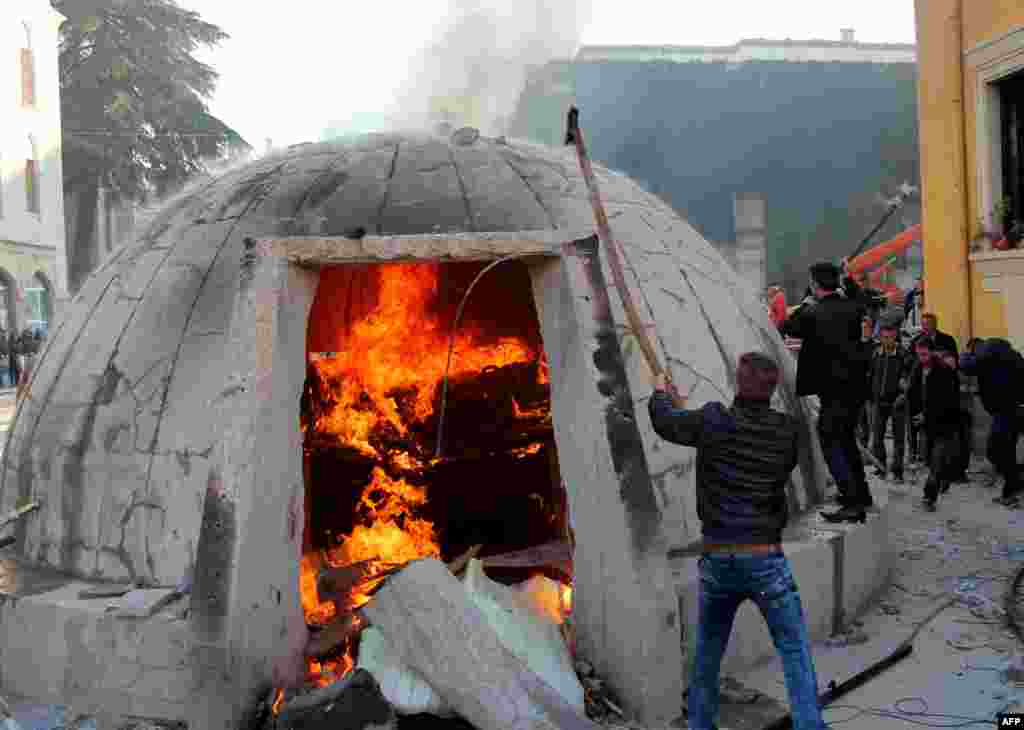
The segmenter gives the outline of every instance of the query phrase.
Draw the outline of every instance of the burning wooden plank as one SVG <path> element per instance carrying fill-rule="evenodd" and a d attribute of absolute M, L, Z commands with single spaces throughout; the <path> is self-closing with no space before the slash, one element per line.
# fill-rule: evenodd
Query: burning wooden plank
<path fill-rule="evenodd" d="M 532 730 L 557 727 L 563 730 L 597 730 L 599 726 L 579 714 L 554 690 L 505 647 L 481 611 L 469 598 L 463 586 L 441 561 L 424 559 L 414 562 L 388 580 L 375 597 L 362 609 L 370 621 L 384 632 L 405 663 L 430 680 L 433 687 L 457 713 L 481 730 Z"/>
<path fill-rule="evenodd" d="M 549 567 L 554 568 L 568 576 L 572 576 L 572 563 L 573 555 L 572 546 L 566 541 L 558 540 L 517 551 L 481 558 L 481 562 L 485 568 L 504 568 Z"/>
<path fill-rule="evenodd" d="M 305 652 L 306 656 L 316 658 L 324 657 L 344 645 L 356 636 L 369 624 L 360 611 L 351 611 L 338 616 L 323 629 L 312 636 L 307 644 Z"/>
<path fill-rule="evenodd" d="M 361 587 L 369 587 L 380 579 L 400 569 L 404 564 L 387 563 L 374 559 L 369 559 L 356 562 L 349 565 L 337 567 L 332 566 L 320 571 L 317 582 L 317 590 L 321 601 L 332 600 L 342 600 Z"/>
<path fill-rule="evenodd" d="M 470 561 L 477 556 L 483 546 L 479 544 L 473 546 L 453 560 L 447 564 L 449 571 L 456 576 L 463 572 Z"/>

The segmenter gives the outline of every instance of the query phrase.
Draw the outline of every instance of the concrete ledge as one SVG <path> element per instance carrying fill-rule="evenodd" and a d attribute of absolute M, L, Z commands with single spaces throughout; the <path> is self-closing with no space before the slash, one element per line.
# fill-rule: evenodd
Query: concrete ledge
<path fill-rule="evenodd" d="M 784 536 L 784 549 L 800 591 L 807 627 L 812 641 L 818 641 L 833 635 L 860 612 L 889 580 L 892 567 L 892 549 L 889 543 L 890 508 L 887 488 L 875 482 L 871 487 L 876 505 L 863 525 L 832 525 L 821 520 L 818 508 L 804 514 L 788 527 Z M 739 609 L 722 665 L 722 674 L 737 674 L 775 656 L 776 651 L 766 625 L 754 603 L 747 601 Z M 689 650 L 690 640 L 697 634 L 699 582 L 697 554 L 691 553 L 674 559 L 672 565 L 684 628 L 684 652 L 687 663 L 692 655 Z M 689 683 L 688 666 L 684 682 Z"/>
<path fill-rule="evenodd" d="M 37 701 L 65 705 L 80 714 L 107 717 L 132 716 L 171 721 L 184 721 L 191 691 L 192 677 L 189 655 L 191 642 L 188 622 L 177 618 L 184 603 L 174 603 L 148 619 L 121 618 L 106 609 L 118 598 L 78 599 L 79 591 L 96 585 L 57 577 L 3 560 L 0 570 L 4 573 L 4 589 L 0 591 L 0 692 Z M 23 573 L 12 580 L 11 571 Z"/>

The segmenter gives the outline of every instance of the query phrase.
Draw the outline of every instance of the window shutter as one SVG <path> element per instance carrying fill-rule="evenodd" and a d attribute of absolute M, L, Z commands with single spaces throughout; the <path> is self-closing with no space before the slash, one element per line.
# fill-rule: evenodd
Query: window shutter
<path fill-rule="evenodd" d="M 26 108 L 34 108 L 36 103 L 34 63 L 34 57 L 32 49 L 22 48 L 21 53 L 22 91 L 22 106 Z"/>

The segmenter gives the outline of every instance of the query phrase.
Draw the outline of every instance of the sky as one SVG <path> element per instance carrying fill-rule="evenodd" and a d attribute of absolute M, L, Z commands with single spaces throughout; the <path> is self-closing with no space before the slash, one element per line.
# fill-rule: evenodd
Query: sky
<path fill-rule="evenodd" d="M 517 9 L 532 4 L 558 3 L 559 10 L 575 0 L 412 0 L 328 3 L 323 0 L 291 0 L 287 3 L 238 3 L 233 0 L 177 0 L 180 4 L 219 26 L 231 36 L 218 47 L 195 54 L 218 71 L 220 77 L 215 95 L 208 101 L 212 113 L 231 126 L 260 151 L 269 137 L 278 146 L 317 140 L 331 123 L 395 109 L 396 90 L 409 85 L 410 73 L 421 65 L 415 54 L 437 38 L 452 18 L 452 6 L 479 3 L 491 6 L 495 13 L 516 13 L 520 16 L 501 21 L 505 36 L 519 36 L 522 24 L 537 22 Z M 839 39 L 840 28 L 853 27 L 860 42 L 914 43 L 914 0 L 861 0 L 845 3 L 816 0 L 627 0 L 576 0 L 578 28 L 562 29 L 583 44 L 729 45 L 745 38 Z"/>

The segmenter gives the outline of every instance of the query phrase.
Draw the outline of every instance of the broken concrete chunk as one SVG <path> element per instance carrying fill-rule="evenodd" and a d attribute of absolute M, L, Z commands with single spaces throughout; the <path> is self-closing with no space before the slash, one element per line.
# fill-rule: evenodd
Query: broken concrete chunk
<path fill-rule="evenodd" d="M 545 728 L 568 730 L 598 730 L 599 726 L 581 715 L 542 679 L 504 645 L 484 614 L 444 564 L 434 559 L 417 560 L 391 578 L 363 610 L 374 626 L 378 626 L 407 664 L 429 680 L 436 691 L 457 713 L 481 730 L 538 730 Z"/>
<path fill-rule="evenodd" d="M 565 700 L 579 712 L 583 712 L 583 689 L 575 676 L 569 655 L 559 632 L 561 584 L 539 576 L 512 587 L 507 587 L 490 580 L 483 574 L 482 561 L 469 558 L 464 585 L 468 597 L 483 613 L 488 623 L 497 633 L 501 643 L 561 694 Z M 452 709 L 431 686 L 428 679 L 411 667 L 404 665 L 398 652 L 382 631 L 368 628 L 361 638 L 358 666 L 371 672 L 380 684 L 382 693 L 400 714 L 428 713 L 444 717 L 452 714 Z"/>
<path fill-rule="evenodd" d="M 451 708 L 420 673 L 404 664 L 398 652 L 379 629 L 371 627 L 364 630 L 360 638 L 358 668 L 369 671 L 377 680 L 382 694 L 400 715 L 429 714 L 441 717 L 449 717 L 454 714 Z"/>
<path fill-rule="evenodd" d="M 123 596 L 117 604 L 111 604 L 116 618 L 148 618 L 182 596 L 176 589 L 138 589 L 130 591 Z"/>
<path fill-rule="evenodd" d="M 509 587 L 491 580 L 484 574 L 482 561 L 471 560 L 466 570 L 465 585 L 468 596 L 484 614 L 504 646 L 561 695 L 564 700 L 580 714 L 584 713 L 584 691 L 575 673 L 573 663 L 559 629 L 561 617 L 559 609 L 560 589 L 554 581 L 539 576 L 513 587 Z"/>
<path fill-rule="evenodd" d="M 111 584 L 109 585 L 99 585 L 79 591 L 78 596 L 81 599 L 105 598 L 120 597 L 125 595 L 133 590 L 131 585 L 125 584 Z"/>

